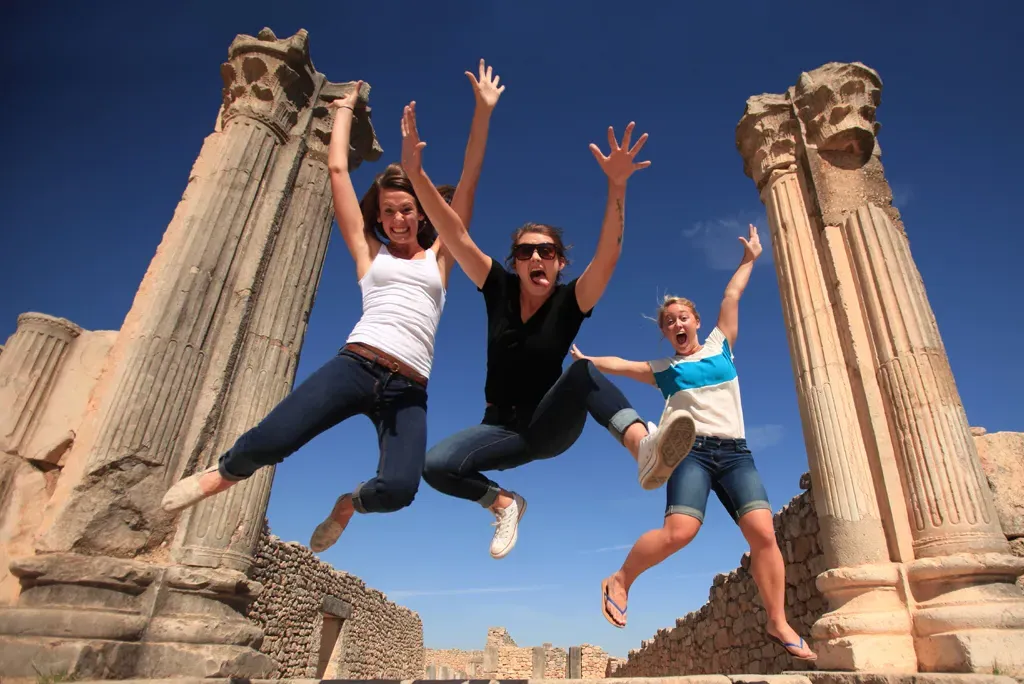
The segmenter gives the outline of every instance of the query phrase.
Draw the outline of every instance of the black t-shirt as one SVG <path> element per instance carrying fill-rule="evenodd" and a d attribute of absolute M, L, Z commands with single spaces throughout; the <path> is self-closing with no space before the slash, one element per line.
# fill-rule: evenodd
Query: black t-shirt
<path fill-rule="evenodd" d="M 562 374 L 563 361 L 584 319 L 589 317 L 593 311 L 584 313 L 580 309 L 575 294 L 577 279 L 556 286 L 551 296 L 526 322 L 522 321 L 520 306 L 520 284 L 518 276 L 505 270 L 498 260 L 492 258 L 492 267 L 481 290 L 484 297 L 488 316 L 487 365 L 485 396 L 487 402 L 503 409 L 514 408 L 520 420 L 529 417 L 545 394 Z"/>

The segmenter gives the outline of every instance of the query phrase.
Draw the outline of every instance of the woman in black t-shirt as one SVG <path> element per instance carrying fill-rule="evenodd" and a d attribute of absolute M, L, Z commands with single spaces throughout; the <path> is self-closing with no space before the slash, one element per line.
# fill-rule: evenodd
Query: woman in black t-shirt
<path fill-rule="evenodd" d="M 662 485 L 691 447 L 694 437 L 694 423 L 686 412 L 677 412 L 659 427 L 645 425 L 620 390 L 587 360 L 575 361 L 563 373 L 561 365 L 581 325 L 604 292 L 621 253 L 626 183 L 632 173 L 651 164 L 633 161 L 648 136 L 643 134 L 633 147 L 629 147 L 634 124 L 628 124 L 620 146 L 609 126 L 610 153 L 606 157 L 595 144 L 589 147 L 608 178 L 608 198 L 596 254 L 581 276 L 565 284 L 559 283 L 561 272 L 568 262 L 560 231 L 548 225 L 529 223 L 514 232 L 508 270 L 477 247 L 450 208 L 429 198 L 422 201 L 427 212 L 450 215 L 434 224 L 456 260 L 484 296 L 488 317 L 486 405 L 482 422 L 442 440 L 428 452 L 424 472 L 425 482 L 443 493 L 473 501 L 491 510 L 498 520 L 489 553 L 497 559 L 506 556 L 516 544 L 519 523 L 527 504 L 521 495 L 505 490 L 480 473 L 490 470 L 505 470 L 563 453 L 580 437 L 588 413 L 615 436 L 638 461 L 640 485 L 649 490 Z M 404 112 L 402 163 L 418 195 L 431 184 L 421 166 L 421 143 L 416 128 L 414 102 Z"/>

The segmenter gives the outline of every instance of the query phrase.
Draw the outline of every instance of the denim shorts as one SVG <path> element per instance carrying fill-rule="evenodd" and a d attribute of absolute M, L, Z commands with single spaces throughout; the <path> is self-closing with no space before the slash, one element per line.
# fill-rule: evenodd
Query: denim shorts
<path fill-rule="evenodd" d="M 767 494 L 745 439 L 726 439 L 698 436 L 691 451 L 675 470 L 666 484 L 667 503 L 666 514 L 685 514 L 703 522 L 709 493 L 713 490 L 734 521 L 751 511 L 761 509 L 771 510 Z"/>

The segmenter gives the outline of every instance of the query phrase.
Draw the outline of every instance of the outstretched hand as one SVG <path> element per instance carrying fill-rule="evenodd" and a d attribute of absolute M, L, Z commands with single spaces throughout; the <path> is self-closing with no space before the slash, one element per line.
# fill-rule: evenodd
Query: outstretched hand
<path fill-rule="evenodd" d="M 744 245 L 744 254 L 743 261 L 754 261 L 759 257 L 763 249 L 758 236 L 757 229 L 753 224 L 749 224 L 749 233 L 748 238 L 739 237 L 740 242 Z"/>
<path fill-rule="evenodd" d="M 490 110 L 494 108 L 500 96 L 505 91 L 505 86 L 498 87 L 500 76 L 492 76 L 492 66 L 485 66 L 485 60 L 481 58 L 479 65 L 479 78 L 475 77 L 470 71 L 465 72 L 473 87 L 476 100 L 478 105 Z"/>
<path fill-rule="evenodd" d="M 349 93 L 333 100 L 328 103 L 328 109 L 348 108 L 354 112 L 355 107 L 358 100 L 359 93 L 363 85 L 363 81 L 360 80 L 355 82 L 354 86 Z"/>
<path fill-rule="evenodd" d="M 415 114 L 415 100 L 404 108 L 401 124 L 402 141 L 401 158 L 401 164 L 407 175 L 411 177 L 421 171 L 422 165 L 422 150 L 427 144 L 419 139 Z"/>
<path fill-rule="evenodd" d="M 613 127 L 609 126 L 608 131 L 608 137 L 610 149 L 608 156 L 604 155 L 596 144 L 591 143 L 590 148 L 595 157 L 611 183 L 617 185 L 624 185 L 629 177 L 634 171 L 650 167 L 651 161 L 634 162 L 635 157 L 647 140 L 648 134 L 644 133 L 630 149 L 629 147 L 635 123 L 631 121 L 626 127 L 621 146 L 616 140 Z"/>
<path fill-rule="evenodd" d="M 575 344 L 573 344 L 570 349 L 570 353 L 571 357 L 575 360 L 583 360 L 589 358 L 581 352 Z"/>

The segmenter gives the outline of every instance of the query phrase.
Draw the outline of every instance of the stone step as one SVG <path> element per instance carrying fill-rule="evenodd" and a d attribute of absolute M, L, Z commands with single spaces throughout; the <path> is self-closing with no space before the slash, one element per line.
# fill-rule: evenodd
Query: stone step
<path fill-rule="evenodd" d="M 267 680 L 254 679 L 244 680 L 249 684 L 407 684 L 439 681 L 468 682 L 475 684 L 577 684 L 1018 684 L 1022 680 L 1007 675 L 944 673 L 891 674 L 886 673 L 808 671 L 769 675 L 748 674 L 730 675 L 694 675 L 682 676 L 592 679 L 507 679 L 397 680 L 373 679 L 359 680 L 337 679 L 303 679 L 299 678 Z M 172 679 L 119 679 L 117 684 L 236 684 L 238 680 L 215 678 L 176 678 Z M 83 680 L 74 684 L 109 684 L 107 682 Z M 11 679 L 10 684 L 20 684 Z"/>

